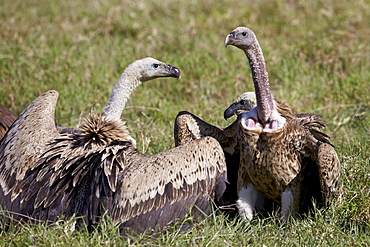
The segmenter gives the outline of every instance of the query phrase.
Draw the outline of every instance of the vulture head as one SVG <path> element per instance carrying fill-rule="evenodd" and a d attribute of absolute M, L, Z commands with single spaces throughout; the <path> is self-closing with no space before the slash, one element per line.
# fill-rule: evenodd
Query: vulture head
<path fill-rule="evenodd" d="M 229 118 L 234 115 L 238 115 L 245 112 L 250 110 L 256 106 L 256 97 L 255 92 L 245 92 L 236 99 L 224 112 L 224 117 L 226 121 Z"/>
<path fill-rule="evenodd" d="M 124 70 L 112 91 L 112 93 L 106 106 L 104 109 L 104 113 L 103 115 L 106 119 L 115 120 L 121 119 L 120 118 L 123 110 L 129 98 L 132 93 L 138 86 L 144 82 L 158 78 L 163 77 L 169 77 L 180 78 L 180 70 L 177 68 L 172 66 L 150 57 L 148 57 L 136 61 L 132 63 Z"/>
<path fill-rule="evenodd" d="M 281 116 L 278 110 L 277 105 L 269 89 L 269 79 L 262 51 L 257 39 L 253 31 L 246 27 L 237 27 L 232 32 L 227 35 L 225 42 L 225 46 L 232 45 L 244 51 L 248 59 L 252 75 L 256 95 L 257 107 L 247 112 L 240 114 L 241 122 L 244 128 L 252 130 L 260 130 L 262 129 L 267 132 L 272 132 L 283 127 L 285 123 L 285 118 Z M 229 109 L 225 111 L 226 116 L 233 114 L 235 114 L 238 110 Z M 240 107 L 240 101 L 238 106 L 236 107 Z"/>
<path fill-rule="evenodd" d="M 225 46 L 232 45 L 237 47 L 240 49 L 245 50 L 257 43 L 258 45 L 258 42 L 255 35 L 252 30 L 246 27 L 236 27 L 231 33 L 227 35 L 225 42 Z"/>
<path fill-rule="evenodd" d="M 162 77 L 169 77 L 180 78 L 181 73 L 179 69 L 173 66 L 169 65 L 150 57 L 149 57 L 142 59 L 135 62 L 130 65 L 131 66 L 137 66 L 136 72 L 138 72 L 140 76 L 140 80 L 143 82 L 157 78 Z M 137 62 L 138 64 L 135 63 Z"/>

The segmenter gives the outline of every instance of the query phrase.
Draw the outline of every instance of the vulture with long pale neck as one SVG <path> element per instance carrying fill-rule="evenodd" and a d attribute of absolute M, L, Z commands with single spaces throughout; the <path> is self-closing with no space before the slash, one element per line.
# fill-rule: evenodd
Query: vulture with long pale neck
<path fill-rule="evenodd" d="M 76 215 L 79 222 L 92 226 L 96 225 L 104 215 L 108 215 L 116 222 L 121 223 L 121 231 L 134 231 L 140 233 L 149 229 L 158 230 L 170 223 L 181 220 L 191 214 L 198 220 L 211 212 L 212 202 L 221 196 L 225 188 L 226 176 L 226 166 L 222 149 L 214 138 L 208 137 L 156 154 L 146 155 L 136 149 L 134 140 L 130 135 L 124 123 L 119 118 L 132 91 L 143 82 L 160 77 L 180 77 L 180 71 L 176 68 L 152 58 L 146 58 L 137 61 L 127 67 L 117 83 L 102 116 L 92 114 L 82 124 L 78 130 L 62 131 L 55 126 L 54 113 L 58 95 L 57 91 L 49 91 L 35 99 L 17 119 L 0 144 L 0 205 L 12 213 L 12 217 L 21 218 L 19 214 L 45 221 L 54 221 L 61 216 L 70 217 Z M 204 148 L 212 145 L 213 149 Z"/>
<path fill-rule="evenodd" d="M 340 163 L 336 153 L 327 136 L 317 131 L 315 136 L 305 125 L 306 121 L 317 129 L 321 127 L 320 118 L 313 114 L 308 114 L 303 122 L 301 116 L 294 115 L 286 103 L 274 99 L 269 88 L 269 80 L 265 62 L 261 48 L 254 33 L 246 27 L 237 27 L 226 38 L 225 44 L 235 46 L 244 51 L 248 59 L 252 74 L 256 96 L 257 106 L 249 111 L 239 115 L 236 121 L 239 126 L 237 140 L 241 158 L 238 177 L 238 198 L 237 205 L 240 214 L 245 218 L 251 219 L 256 204 L 264 198 L 270 199 L 277 203 L 281 204 L 281 217 L 285 219 L 290 215 L 306 211 L 314 199 L 318 205 L 329 203 L 338 189 L 340 174 Z"/>
<path fill-rule="evenodd" d="M 289 106 L 284 102 L 274 99 L 269 88 L 268 75 L 262 51 L 254 33 L 246 27 L 238 27 L 226 37 L 226 45 L 233 45 L 243 50 L 247 56 L 250 66 L 255 89 L 255 96 L 249 92 L 242 95 L 223 112 L 226 119 L 236 114 L 237 118 L 235 122 L 223 129 L 209 124 L 188 112 L 180 112 L 175 121 L 175 143 L 185 143 L 204 136 L 211 136 L 217 139 L 224 150 L 227 164 L 229 185 L 223 197 L 227 203 L 233 202 L 236 197 L 236 204 L 240 215 L 246 219 L 251 219 L 256 210 L 264 211 L 271 206 L 271 202 L 280 206 L 281 210 L 280 215 L 285 219 L 290 215 L 307 212 L 313 205 L 313 200 L 320 206 L 330 204 L 339 186 L 340 170 L 340 163 L 335 150 L 329 140 L 329 136 L 321 131 L 324 126 L 319 115 L 310 113 L 298 114 L 293 114 Z M 252 102 L 257 102 L 257 106 L 251 109 Z"/>

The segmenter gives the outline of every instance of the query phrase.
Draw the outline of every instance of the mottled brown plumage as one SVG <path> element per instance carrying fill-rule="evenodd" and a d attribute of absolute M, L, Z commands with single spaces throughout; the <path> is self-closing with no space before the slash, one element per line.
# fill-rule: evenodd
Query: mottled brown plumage
<path fill-rule="evenodd" d="M 237 147 L 236 139 L 232 136 L 225 133 L 234 133 L 237 125 L 233 124 L 224 129 L 210 124 L 204 121 L 191 113 L 186 111 L 182 111 L 177 114 L 174 126 L 174 137 L 176 146 L 191 142 L 191 141 L 199 139 L 206 136 L 210 136 L 216 139 L 222 147 L 224 152 L 227 168 L 227 177 L 228 183 L 225 192 L 222 197 L 221 204 L 233 210 L 236 210 L 231 206 L 235 204 L 238 197 L 237 194 L 236 184 L 240 157 Z M 214 146 L 213 146 L 206 147 L 213 150 Z"/>
<path fill-rule="evenodd" d="M 59 94 L 55 91 L 49 91 L 37 100 L 31 103 L 21 114 L 16 120 L 3 138 L 0 143 L 0 180 L 1 190 L 0 194 L 4 193 L 6 197 L 10 196 L 12 189 L 19 181 L 23 180 L 26 173 L 29 169 L 33 168 L 40 156 L 45 150 L 46 144 L 59 134 L 55 124 L 54 119 L 55 105 Z M 2 195 L 0 195 L 0 201 L 3 202 L 9 199 L 2 199 Z"/>
<path fill-rule="evenodd" d="M 0 104 L 0 140 L 2 139 L 5 134 L 8 130 L 11 125 L 16 120 L 17 116 L 16 114 L 11 111 L 6 107 L 4 105 Z"/>
<path fill-rule="evenodd" d="M 241 95 L 223 114 L 226 119 L 237 113 L 237 120 L 225 129 L 212 126 L 188 112 L 180 112 L 175 122 L 175 143 L 181 143 L 204 136 L 210 135 L 216 138 L 224 148 L 227 163 L 229 184 L 226 197 L 231 198 L 238 196 L 237 206 L 241 215 L 245 218 L 251 219 L 256 209 L 264 211 L 273 201 L 281 206 L 281 216 L 285 218 L 292 214 L 305 212 L 312 207 L 312 200 L 316 200 L 319 206 L 330 202 L 338 187 L 340 174 L 340 164 L 336 153 L 329 141 L 329 137 L 320 130 L 325 127 L 321 122 L 322 120 L 318 115 L 309 113 L 299 114 L 293 114 L 290 108 L 286 103 L 274 99 L 269 89 L 268 82 L 268 74 L 261 49 L 253 32 L 247 28 L 241 27 L 234 30 L 226 39 L 226 45 L 234 45 L 245 51 L 249 61 L 256 92 L 256 99 L 249 93 Z M 257 100 L 257 107 L 250 109 L 253 102 Z M 233 176 L 234 171 L 239 175 Z"/>
<path fill-rule="evenodd" d="M 175 122 L 175 144 L 180 144 L 185 143 L 203 136 L 211 136 L 217 139 L 223 147 L 226 156 L 228 175 L 228 185 L 224 195 L 223 196 L 223 202 L 226 204 L 231 204 L 235 203 L 238 197 L 237 194 L 237 176 L 240 158 L 239 148 L 236 136 L 240 131 L 236 122 L 224 129 L 212 125 L 202 120 L 190 113 L 185 111 L 179 113 Z M 302 114 L 295 114 L 299 125 L 307 132 L 307 135 L 321 142 L 331 144 L 328 140 L 329 137 L 320 130 L 325 127 L 321 122 L 322 120 L 317 114 L 306 113 Z M 224 115 L 225 119 L 229 118 L 233 115 L 238 115 L 242 113 L 247 112 L 251 109 L 256 106 L 256 97 L 254 92 L 246 92 L 241 95 L 225 110 Z M 271 202 L 259 204 L 259 211 L 272 207 Z"/>
<path fill-rule="evenodd" d="M 320 142 L 324 142 L 330 144 L 329 140 L 329 136 L 322 132 L 321 129 L 325 128 L 325 126 L 322 122 L 323 120 L 318 114 L 306 113 L 300 113 L 295 115 L 299 124 L 299 125 L 303 126 L 305 130 Z M 245 92 L 236 99 L 224 112 L 224 117 L 227 121 L 231 116 L 241 114 L 247 112 L 256 106 L 256 97 L 254 92 Z"/>
<path fill-rule="evenodd" d="M 237 138 L 241 156 L 238 180 L 238 190 L 239 198 L 237 204 L 240 214 L 245 218 L 251 218 L 258 198 L 267 198 L 281 204 L 281 216 L 285 218 L 292 214 L 305 211 L 313 198 L 319 203 L 326 203 L 330 201 L 338 186 L 340 173 L 340 164 L 336 153 L 328 140 L 328 136 L 318 130 L 323 126 L 316 115 L 311 115 L 303 119 L 293 114 L 289 106 L 285 103 L 274 99 L 269 89 L 268 76 L 262 52 L 255 35 L 251 30 L 245 27 L 239 27 L 229 34 L 225 40 L 226 45 L 233 45 L 243 50 L 247 57 L 250 65 L 256 93 L 257 107 L 245 113 L 240 114 L 236 122 L 240 126 Z M 312 131 L 304 127 L 311 126 Z M 328 175 L 326 171 L 331 171 Z"/>
<path fill-rule="evenodd" d="M 58 92 L 50 91 L 37 98 L 21 115 L 6 136 L 0 146 L 1 183 L 0 198 L 1 206 L 11 211 L 45 221 L 54 221 L 60 216 L 81 216 L 80 220 L 91 226 L 96 224 L 106 214 L 112 217 L 115 222 L 120 222 L 122 230 L 130 230 L 142 232 L 150 228 L 159 229 L 167 224 L 185 218 L 191 210 L 196 218 L 203 218 L 203 213 L 210 214 L 211 202 L 223 193 L 225 185 L 226 167 L 222 150 L 215 139 L 207 137 L 158 154 L 146 155 L 139 152 L 135 146 L 135 141 L 129 134 L 125 125 L 119 118 L 128 98 L 118 97 L 121 93 L 116 90 L 129 90 L 123 93 L 126 97 L 143 81 L 166 76 L 179 77 L 180 73 L 178 69 L 151 58 L 147 58 L 136 62 L 127 68 L 117 84 L 110 99 L 102 117 L 92 113 L 82 124 L 79 130 L 59 131 L 54 122 L 54 113 Z M 29 162 L 22 153 L 13 154 L 14 148 L 22 145 L 26 149 L 34 150 Z M 23 141 L 20 137 L 28 136 L 39 127 L 38 143 Z M 43 120 L 49 123 L 47 128 L 43 129 Z M 214 149 L 204 149 L 211 145 Z M 16 130 L 20 131 L 19 137 Z"/>
<path fill-rule="evenodd" d="M 124 231 L 129 228 L 138 232 L 142 232 L 150 228 L 164 226 L 168 223 L 185 218 L 194 205 L 193 214 L 197 219 L 202 218 L 201 210 L 206 214 L 210 213 L 211 201 L 219 198 L 224 190 L 226 171 L 222 150 L 214 138 L 205 138 L 158 154 L 146 155 L 139 152 L 132 143 L 132 138 L 123 134 L 127 129 L 123 129 L 121 138 L 116 138 L 105 144 L 99 140 L 84 142 L 86 131 L 79 134 L 67 133 L 58 137 L 48 150 L 41 158 L 35 169 L 27 175 L 27 179 L 23 180 L 13 193 L 17 194 L 22 193 L 20 196 L 24 202 L 32 202 L 33 208 L 29 211 L 23 213 L 44 220 L 54 220 L 61 215 L 69 217 L 73 215 L 82 216 L 84 221 L 89 225 L 95 225 L 106 212 L 114 221 L 122 223 L 121 227 Z M 98 122 L 102 123 L 102 120 L 96 121 L 93 114 L 85 124 L 84 128 L 96 129 L 98 126 L 88 126 L 89 123 Z M 214 150 L 204 150 L 204 146 L 214 146 Z M 110 125 L 108 120 L 103 127 Z M 111 125 L 120 126 L 119 122 Z"/>

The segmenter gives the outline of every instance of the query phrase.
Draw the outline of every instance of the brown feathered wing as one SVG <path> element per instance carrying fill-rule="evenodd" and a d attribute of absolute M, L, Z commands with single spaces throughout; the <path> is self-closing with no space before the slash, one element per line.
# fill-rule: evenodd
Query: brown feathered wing
<path fill-rule="evenodd" d="M 16 119 L 17 117 L 17 115 L 11 111 L 6 107 L 4 105 L 0 104 L 0 141 Z"/>
<path fill-rule="evenodd" d="M 111 124 L 107 124 L 104 120 L 90 118 L 86 126 L 81 128 L 82 132 L 78 134 L 65 133 L 60 135 L 53 141 L 34 169 L 28 172 L 26 177 L 16 189 L 15 194 L 20 195 L 16 198 L 20 203 L 20 213 L 44 220 L 54 220 L 59 216 L 64 215 L 68 217 L 73 215 L 80 216 L 83 221 L 89 225 L 93 225 L 100 221 L 101 217 L 106 214 L 111 215 L 115 221 L 122 222 L 122 229 L 131 229 L 137 232 L 141 232 L 150 228 L 163 226 L 178 219 L 183 219 L 189 212 L 192 205 L 207 214 L 211 207 L 210 201 L 220 196 L 225 188 L 226 166 L 222 150 L 217 141 L 209 137 L 170 150 L 165 152 L 151 155 L 145 155 L 139 152 L 130 141 L 130 137 L 123 135 L 119 138 L 112 134 L 115 130 Z M 109 134 L 117 137 L 109 142 L 101 142 L 109 139 Z M 125 133 L 126 129 L 120 129 L 117 133 Z M 193 210 L 194 215 L 199 218 L 200 214 Z M 125 127 L 117 124 L 118 129 Z M 101 126 L 97 127 L 97 121 Z"/>
<path fill-rule="evenodd" d="M 69 217 L 73 215 L 81 217 L 89 225 L 96 224 L 107 210 L 111 210 L 113 194 L 116 190 L 118 181 L 118 173 L 125 168 L 125 155 L 117 156 L 118 153 L 126 153 L 132 146 L 127 129 L 121 121 L 108 121 L 92 113 L 89 118 L 83 123 L 79 131 L 67 131 L 59 135 L 47 145 L 47 149 L 37 162 L 33 169 L 28 172 L 25 179 L 16 187 L 13 194 L 20 200 L 19 211 L 24 214 L 43 220 L 55 221 L 61 215 Z"/>
<path fill-rule="evenodd" d="M 11 209 L 9 204 L 12 193 L 10 193 L 17 184 L 24 178 L 26 173 L 34 166 L 41 155 L 45 150 L 47 142 L 53 139 L 58 133 L 54 121 L 54 116 L 55 108 L 58 97 L 58 92 L 54 91 L 48 91 L 37 98 L 26 108 L 13 124 L 0 143 L 0 183 L 1 187 L 0 194 L 0 203 L 9 209 Z"/>
<path fill-rule="evenodd" d="M 178 113 L 175 121 L 174 130 L 174 137 L 176 146 L 207 136 L 210 136 L 216 139 L 220 144 L 223 149 L 227 167 L 227 187 L 221 201 L 222 205 L 227 205 L 234 204 L 238 197 L 236 188 L 237 184 L 237 180 L 240 157 L 240 154 L 236 147 L 236 140 L 234 137 L 236 133 L 236 126 L 234 123 L 224 129 L 215 126 L 208 123 L 191 113 L 186 111 L 182 111 Z"/>
<path fill-rule="evenodd" d="M 120 179 L 121 183 L 114 199 L 114 203 L 112 215 L 114 220 L 121 221 L 123 228 L 133 228 L 140 232 L 156 226 L 164 226 L 168 223 L 183 219 L 190 213 L 198 220 L 211 213 L 211 202 L 220 198 L 224 191 L 226 186 L 226 166 L 222 149 L 216 140 L 210 137 L 205 137 L 177 147 L 161 153 L 150 155 L 145 155 L 138 152 L 127 155 L 128 167 L 120 175 Z"/>

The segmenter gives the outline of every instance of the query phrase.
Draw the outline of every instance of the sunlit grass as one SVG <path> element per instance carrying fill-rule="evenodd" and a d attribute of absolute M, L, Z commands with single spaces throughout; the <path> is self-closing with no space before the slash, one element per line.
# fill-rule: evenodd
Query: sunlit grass
<path fill-rule="evenodd" d="M 369 139 L 370 127 L 370 3 L 366 1 L 323 0 L 303 1 L 276 0 L 272 1 L 201 0 L 179 1 L 164 0 L 110 1 L 26 1 L 14 0 L 0 2 L 0 102 L 18 114 L 36 97 L 47 90 L 54 89 L 60 93 L 56 114 L 56 122 L 64 126 L 75 127 L 92 109 L 101 112 L 117 79 L 127 65 L 137 59 L 151 56 L 180 68 L 183 79 L 161 79 L 145 83 L 134 92 L 123 115 L 132 134 L 138 140 L 138 148 L 146 153 L 159 152 L 173 147 L 173 121 L 179 111 L 188 110 L 213 124 L 224 127 L 232 122 L 223 120 L 223 110 L 241 93 L 254 90 L 245 55 L 235 47 L 225 48 L 223 43 L 227 34 L 237 26 L 246 25 L 255 31 L 264 52 L 274 97 L 288 102 L 296 113 L 307 112 L 318 113 L 325 119 L 326 129 L 337 149 L 342 165 L 342 183 L 338 200 L 326 212 L 316 211 L 306 219 L 283 223 L 273 218 L 253 220 L 250 224 L 216 214 L 183 234 L 179 234 L 175 229 L 157 237 L 133 236 L 128 239 L 121 238 L 109 222 L 92 233 L 82 230 L 67 231 L 61 222 L 50 227 L 43 225 L 23 225 L 1 233 L 0 244 L 49 246 L 84 245 L 142 245 L 199 246 L 244 246 L 248 245 L 267 246 L 369 246 L 370 209 L 370 143 Z"/>

